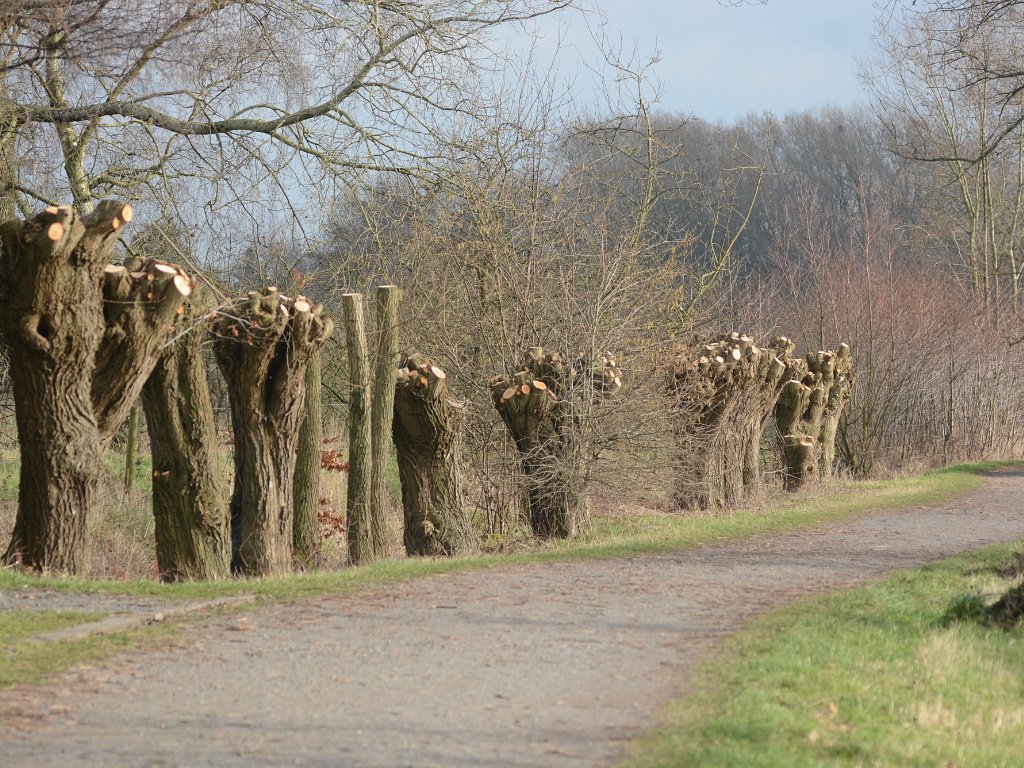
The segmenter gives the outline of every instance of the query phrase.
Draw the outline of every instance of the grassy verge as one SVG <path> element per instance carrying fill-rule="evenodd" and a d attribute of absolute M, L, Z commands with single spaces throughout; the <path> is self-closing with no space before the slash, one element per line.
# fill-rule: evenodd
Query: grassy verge
<path fill-rule="evenodd" d="M 60 643 L 45 643 L 32 640 L 36 635 L 100 619 L 105 614 L 74 612 L 49 612 L 30 610 L 16 610 L 0 613 L 0 688 L 16 682 L 36 682 L 52 672 L 64 668 L 63 659 L 65 650 Z M 85 647 L 79 649 L 83 661 L 89 656 Z"/>
<path fill-rule="evenodd" d="M 165 585 L 152 581 L 96 581 L 34 576 L 12 570 L 0 570 L 0 589 L 44 588 L 81 593 L 152 595 L 173 599 L 197 600 L 250 592 L 267 599 L 287 600 L 324 593 L 351 591 L 375 585 L 440 574 L 497 567 L 501 565 L 632 556 L 681 550 L 719 541 L 840 521 L 873 512 L 943 502 L 979 487 L 984 481 L 981 473 L 1001 465 L 977 463 L 898 480 L 845 483 L 827 493 L 785 497 L 762 508 L 705 516 L 647 513 L 597 519 L 588 535 L 571 542 L 557 542 L 512 555 L 487 555 L 449 560 L 397 559 L 340 571 L 302 574 L 276 579 L 237 580 L 221 583 Z M 107 648 L 109 652 L 146 636 L 151 630 L 145 629 L 101 640 L 59 644 L 64 667 L 89 659 Z M 19 648 L 32 633 L 0 625 L 0 647 Z M 7 681 L 37 679 L 56 669 L 46 657 L 34 672 L 27 665 Z"/>
<path fill-rule="evenodd" d="M 698 673 L 692 694 L 668 707 L 665 726 L 640 742 L 627 764 L 633 768 L 702 766 L 1020 766 L 1021 729 L 1024 724 L 1024 627 L 1009 631 L 943 620 L 951 606 L 962 606 L 964 593 L 999 595 L 1013 580 L 998 576 L 998 566 L 1008 560 L 1014 545 L 1003 545 L 895 575 L 884 582 L 806 601 L 770 615 L 731 641 Z"/>

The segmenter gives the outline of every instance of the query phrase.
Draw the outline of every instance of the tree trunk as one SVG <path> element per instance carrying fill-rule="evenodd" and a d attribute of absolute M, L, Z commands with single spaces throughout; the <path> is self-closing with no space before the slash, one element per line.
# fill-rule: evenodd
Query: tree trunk
<path fill-rule="evenodd" d="M 830 387 L 822 420 L 820 470 L 821 476 L 827 480 L 835 476 L 836 441 L 840 425 L 851 395 L 851 391 L 855 376 L 854 363 L 850 346 L 844 343 L 839 346 L 836 357 L 833 385 Z"/>
<path fill-rule="evenodd" d="M 589 520 L 589 504 L 585 495 L 586 475 L 585 457 L 576 416 L 586 398 L 596 399 L 613 394 L 621 388 L 621 376 L 610 353 L 600 356 L 592 363 L 575 367 L 565 363 L 559 354 L 537 347 L 526 350 L 520 370 L 511 376 L 501 376 L 490 381 L 493 402 L 515 442 L 521 456 L 529 508 L 529 524 L 535 536 L 567 538 L 575 536 Z M 587 383 L 577 374 L 589 367 L 591 378 Z M 571 398 L 581 398 L 575 404 Z"/>
<path fill-rule="evenodd" d="M 230 525 L 224 480 L 218 463 L 216 425 L 201 346 L 205 329 L 201 325 L 194 327 L 163 353 L 142 390 L 142 399 L 152 451 L 152 500 L 155 523 L 157 563 L 161 580 L 166 582 L 210 580 L 220 580 L 229 576 L 230 544 Z M 197 318 L 194 314 L 189 325 L 194 326 Z"/>
<path fill-rule="evenodd" d="M 319 304 L 313 308 L 305 298 L 288 299 L 271 287 L 261 293 L 253 291 L 228 311 L 220 313 L 215 325 L 215 354 L 228 388 L 234 438 L 235 481 L 231 500 L 232 570 L 249 576 L 288 573 L 292 567 L 292 543 L 294 531 L 293 484 L 299 431 L 304 413 L 305 371 L 310 355 L 323 344 L 334 326 Z"/>
<path fill-rule="evenodd" d="M 789 490 L 798 490 L 810 482 L 831 475 L 835 452 L 835 442 L 838 426 L 849 397 L 854 374 L 852 356 L 848 345 L 842 343 L 839 352 L 823 351 L 808 354 L 804 359 L 792 359 L 787 362 L 786 380 L 775 408 L 775 419 L 783 439 L 783 457 L 785 468 L 785 487 Z"/>
<path fill-rule="evenodd" d="M 138 407 L 133 405 L 129 414 L 125 456 L 124 489 L 126 494 L 130 494 L 134 487 L 136 454 L 138 445 L 139 417 Z"/>
<path fill-rule="evenodd" d="M 405 549 L 409 555 L 449 556 L 467 553 L 476 547 L 476 536 L 466 511 L 466 478 L 462 455 L 459 409 L 448 395 L 445 372 L 420 355 L 412 355 L 399 370 L 395 386 L 393 435 L 397 453 L 402 492 Z"/>
<path fill-rule="evenodd" d="M 82 572 L 87 564 L 87 533 L 101 469 L 100 434 L 90 392 L 97 354 L 104 331 L 102 308 L 101 276 L 122 225 L 131 218 L 131 207 L 108 200 L 83 219 L 69 207 L 51 207 L 26 222 L 12 220 L 0 225 L 0 324 L 9 350 L 21 459 L 18 509 L 12 538 L 3 560 L 8 563 L 20 563 L 36 569 L 72 573 Z"/>
<path fill-rule="evenodd" d="M 385 542 L 385 551 L 387 538 L 387 503 L 386 484 L 388 460 L 391 454 L 396 374 L 399 363 L 398 342 L 398 310 L 402 292 L 395 286 L 378 286 L 376 300 L 378 335 L 371 418 L 371 485 L 370 502 L 372 537 L 375 542 Z"/>
<path fill-rule="evenodd" d="M 16 142 L 18 131 L 18 123 L 12 114 L 6 113 L 0 109 L 0 223 L 12 219 L 17 215 L 17 196 L 18 170 L 15 156 Z M 6 81 L 7 77 L 5 73 L 0 73 L 0 104 L 9 103 L 8 89 Z"/>
<path fill-rule="evenodd" d="M 101 438 L 101 447 L 105 450 L 137 401 L 144 385 L 183 314 L 194 287 L 193 282 L 185 273 L 173 265 L 154 259 L 133 258 L 126 259 L 125 265 L 106 265 L 103 274 L 103 315 L 105 330 L 98 352 L 92 387 L 93 408 L 96 412 Z"/>
<path fill-rule="evenodd" d="M 372 461 L 371 403 L 369 364 L 362 295 L 353 293 L 342 296 L 350 374 L 349 427 L 349 467 L 347 491 L 347 530 L 350 560 L 354 565 L 365 564 L 387 555 L 387 540 L 382 536 L 383 526 L 374 523 L 374 511 L 371 505 Z"/>
<path fill-rule="evenodd" d="M 318 349 L 310 358 L 306 371 L 306 391 L 303 420 L 300 432 L 294 479 L 294 495 L 293 554 L 296 562 L 305 568 L 315 565 L 320 555 L 320 541 L 318 533 L 318 517 L 323 438 L 322 397 L 322 366 L 321 353 Z"/>

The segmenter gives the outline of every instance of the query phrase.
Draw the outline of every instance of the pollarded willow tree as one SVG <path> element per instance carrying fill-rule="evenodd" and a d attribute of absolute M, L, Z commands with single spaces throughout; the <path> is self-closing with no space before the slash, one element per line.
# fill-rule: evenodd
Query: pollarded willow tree
<path fill-rule="evenodd" d="M 152 454 L 152 485 L 157 565 L 161 581 L 218 580 L 228 577 L 231 552 L 229 507 L 225 484 L 218 461 L 216 422 L 209 388 L 207 368 L 202 349 L 210 307 L 202 291 L 184 316 L 180 338 L 163 348 L 158 362 L 141 392 Z"/>
<path fill-rule="evenodd" d="M 786 337 L 775 337 L 766 348 L 759 347 L 750 335 L 730 332 L 696 350 L 688 349 L 678 359 L 671 374 L 669 387 L 679 416 L 676 503 L 685 509 L 706 508 L 714 509 L 741 504 L 757 491 L 760 480 L 760 448 L 763 431 L 781 390 L 786 369 L 785 361 L 794 348 Z"/>
<path fill-rule="evenodd" d="M 831 477 L 834 471 L 836 437 L 841 419 L 848 403 L 855 374 L 851 348 L 845 343 L 840 345 L 838 351 L 818 351 L 799 358 L 787 360 L 785 379 L 774 410 L 775 420 L 782 438 L 786 488 L 795 491 L 815 479 Z"/>
<path fill-rule="evenodd" d="M 192 292 L 192 280 L 174 266 L 153 260 L 126 267 L 107 264 L 123 226 L 133 218 L 130 205 L 107 200 L 83 218 L 70 206 L 50 207 L 28 221 L 11 220 L 0 225 L 0 325 L 11 359 L 21 460 L 18 510 L 13 534 L 4 560 L 40 569 L 77 573 L 86 567 L 88 524 L 94 513 L 102 454 L 157 362 L 162 346 L 169 338 Z"/>
<path fill-rule="evenodd" d="M 413 354 L 403 359 L 398 371 L 394 399 L 393 440 L 396 448 L 401 485 L 404 522 L 403 541 L 408 555 L 445 556 L 463 554 L 475 548 L 476 535 L 467 512 L 467 480 L 463 454 L 461 428 L 466 404 L 454 401 L 448 386 L 446 373 L 423 355 Z"/>
<path fill-rule="evenodd" d="M 588 523 L 589 506 L 586 494 L 590 448 L 586 443 L 582 421 L 595 403 L 616 394 L 622 387 L 622 378 L 611 353 L 603 353 L 593 361 L 570 362 L 557 352 L 538 347 L 526 349 L 518 370 L 510 375 L 494 377 L 490 383 L 493 403 L 520 453 L 528 503 L 530 528 L 537 537 L 573 537 Z"/>
<path fill-rule="evenodd" d="M 229 309 L 221 309 L 214 324 L 216 359 L 226 381 L 231 408 L 234 443 L 234 487 L 231 499 L 232 571 L 252 575 L 278 574 L 292 570 L 294 476 L 300 429 L 305 413 L 306 368 L 311 356 L 323 345 L 333 332 L 333 322 L 320 305 L 313 305 L 303 297 L 287 298 L 272 287 L 261 292 L 253 291 Z"/>

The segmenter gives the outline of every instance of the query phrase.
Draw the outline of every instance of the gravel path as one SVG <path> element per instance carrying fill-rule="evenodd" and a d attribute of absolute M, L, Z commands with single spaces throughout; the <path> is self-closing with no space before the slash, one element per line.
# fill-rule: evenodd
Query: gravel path
<path fill-rule="evenodd" d="M 805 595 L 846 586 L 992 543 L 1024 538 L 1024 471 L 1014 470 L 995 475 L 982 491 L 948 506 L 919 508 L 793 534 L 765 536 L 671 555 L 637 559 L 526 566 L 425 579 L 348 596 L 333 597 L 216 618 L 187 630 L 187 639 L 176 648 L 128 654 L 101 666 L 75 671 L 48 687 L 4 692 L 0 701 L 0 766 L 267 766 L 396 767 L 603 766 L 621 757 L 622 744 L 653 724 L 653 713 L 681 688 L 687 668 L 753 615 Z"/>

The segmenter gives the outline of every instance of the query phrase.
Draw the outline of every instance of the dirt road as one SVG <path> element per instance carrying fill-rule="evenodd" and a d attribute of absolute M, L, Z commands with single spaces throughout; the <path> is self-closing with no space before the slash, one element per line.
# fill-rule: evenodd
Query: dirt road
<path fill-rule="evenodd" d="M 980 492 L 948 506 L 907 510 L 797 534 L 765 536 L 661 557 L 518 567 L 427 579 L 359 594 L 262 609 L 192 627 L 180 648 L 129 654 L 102 666 L 72 673 L 44 688 L 0 693 L 0 766 L 297 766 L 395 767 L 601 766 L 615 764 L 624 742 L 653 724 L 654 711 L 679 690 L 688 666 L 753 615 L 805 595 L 846 586 L 991 543 L 1024 538 L 1024 472 L 1015 469 L 993 477 Z"/>

